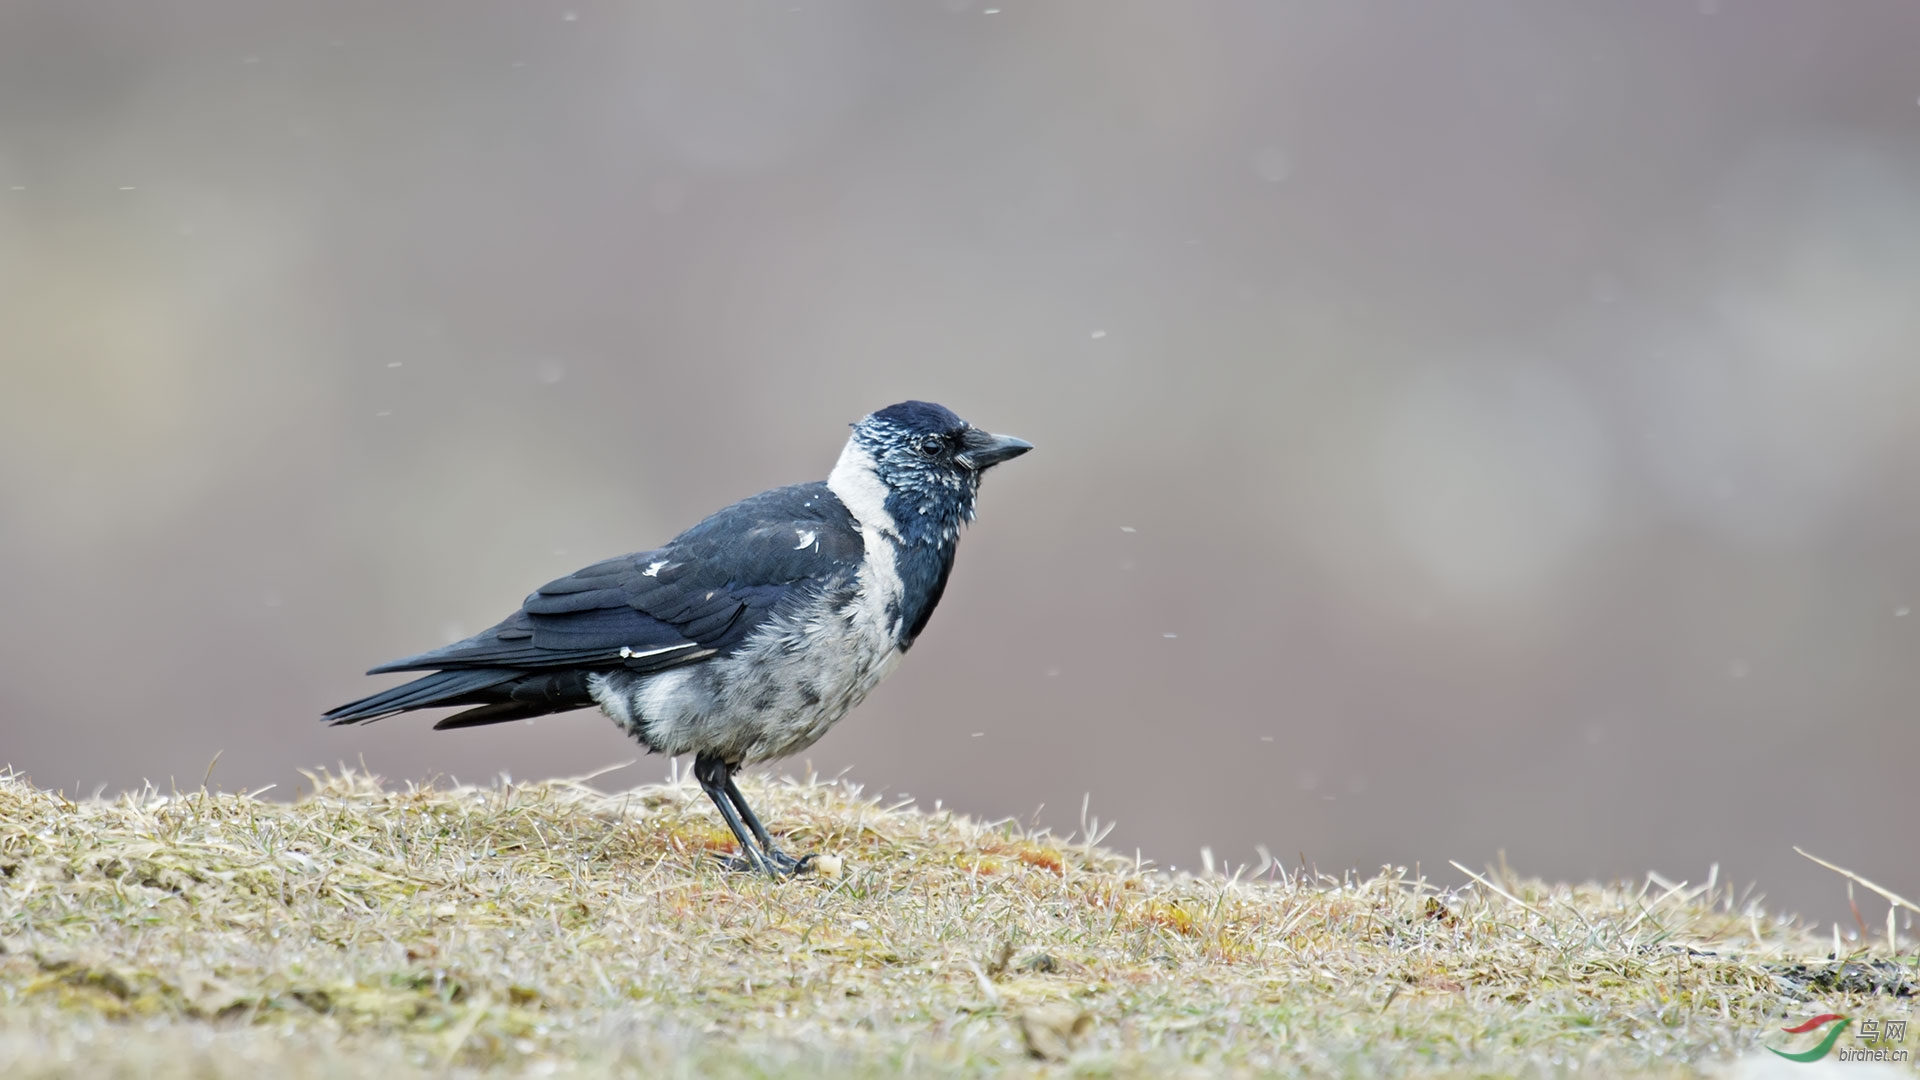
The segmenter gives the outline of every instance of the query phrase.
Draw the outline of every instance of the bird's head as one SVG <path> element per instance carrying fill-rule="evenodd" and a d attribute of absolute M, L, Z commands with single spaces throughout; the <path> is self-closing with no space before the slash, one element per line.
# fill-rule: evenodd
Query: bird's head
<path fill-rule="evenodd" d="M 857 422 L 828 484 L 862 523 L 893 533 L 907 544 L 952 544 L 960 525 L 972 519 L 980 476 L 989 468 L 1033 449 L 1030 443 L 1012 436 L 997 435 L 975 428 L 941 405 L 909 400 L 877 411 Z"/>

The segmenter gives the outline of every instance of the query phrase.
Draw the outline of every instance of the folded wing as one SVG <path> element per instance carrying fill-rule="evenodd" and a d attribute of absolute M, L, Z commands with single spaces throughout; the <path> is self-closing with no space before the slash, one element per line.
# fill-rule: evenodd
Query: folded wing
<path fill-rule="evenodd" d="M 437 673 L 325 713 L 333 724 L 369 721 L 411 709 L 452 705 L 479 706 L 436 726 L 500 722 L 591 705 L 586 676 L 620 668 L 648 674 L 732 651 L 784 603 L 795 602 L 857 572 L 863 544 L 851 517 L 823 483 L 777 489 L 732 505 L 658 549 L 605 560 L 542 586 L 502 623 L 462 641 L 375 667 L 369 672 L 432 671 Z"/>

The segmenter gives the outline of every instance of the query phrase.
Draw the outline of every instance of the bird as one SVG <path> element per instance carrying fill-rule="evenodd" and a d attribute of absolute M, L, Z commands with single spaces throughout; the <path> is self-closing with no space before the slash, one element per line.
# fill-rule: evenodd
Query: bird
<path fill-rule="evenodd" d="M 440 648 L 375 666 L 367 673 L 430 672 L 411 681 L 329 710 L 322 717 L 332 725 L 358 724 L 426 708 L 466 707 L 434 724 L 436 730 L 472 728 L 596 706 L 650 752 L 694 756 L 693 775 L 740 844 L 728 867 L 782 877 L 810 871 L 815 856 L 796 858 L 781 851 L 733 779 L 742 768 L 792 755 L 810 747 L 890 673 L 924 630 L 948 583 L 962 526 L 971 523 L 983 473 L 1032 449 L 1028 441 L 975 428 L 943 405 L 909 399 L 858 419 L 826 480 L 774 488 L 721 509 L 657 548 L 606 559 L 539 587 L 510 616 L 484 631 Z"/>

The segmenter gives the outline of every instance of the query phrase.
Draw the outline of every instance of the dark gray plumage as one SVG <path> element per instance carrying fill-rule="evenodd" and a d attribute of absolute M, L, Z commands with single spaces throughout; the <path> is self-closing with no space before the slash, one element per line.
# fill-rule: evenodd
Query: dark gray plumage
<path fill-rule="evenodd" d="M 808 865 L 779 851 L 731 778 L 739 767 L 796 753 L 812 744 L 884 678 L 920 633 L 945 589 L 961 526 L 972 519 L 980 475 L 989 467 L 1032 449 L 1022 440 L 975 429 L 941 406 L 909 400 L 859 420 L 828 481 L 772 489 L 723 509 L 657 549 L 605 560 L 543 586 L 500 624 L 452 645 L 376 667 L 369 674 L 428 670 L 431 674 L 329 711 L 324 718 L 335 724 L 366 722 L 414 709 L 465 706 L 436 729 L 492 724 L 597 705 L 653 752 L 696 755 L 695 774 L 741 843 L 740 866 L 787 874 Z"/>

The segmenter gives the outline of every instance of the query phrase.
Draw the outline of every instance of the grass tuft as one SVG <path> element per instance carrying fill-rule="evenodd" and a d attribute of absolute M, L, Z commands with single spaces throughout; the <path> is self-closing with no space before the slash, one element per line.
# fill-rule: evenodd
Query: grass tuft
<path fill-rule="evenodd" d="M 749 797 L 793 849 L 839 856 L 839 874 L 780 883 L 721 870 L 714 855 L 733 846 L 696 786 L 672 783 L 610 795 L 570 782 L 392 790 L 361 774 L 316 775 L 313 792 L 290 804 L 208 791 L 75 801 L 0 774 L 0 1074 L 10 1078 L 502 1074 L 556 1076 L 970 1075 L 999 1070 L 1122 1076 L 1309 1071 L 1336 1074 L 1698 1071 L 1777 1042 L 1781 1018 L 1818 1012 L 1908 1016 L 1917 979 L 1912 943 L 1833 958 L 1830 940 L 1710 884 L 1553 885 L 1490 869 L 1463 890 L 1441 890 L 1401 868 L 1337 879 L 1270 865 L 1229 875 L 1167 875 L 1082 841 L 876 802 L 848 784 L 781 780 L 747 784 Z"/>

